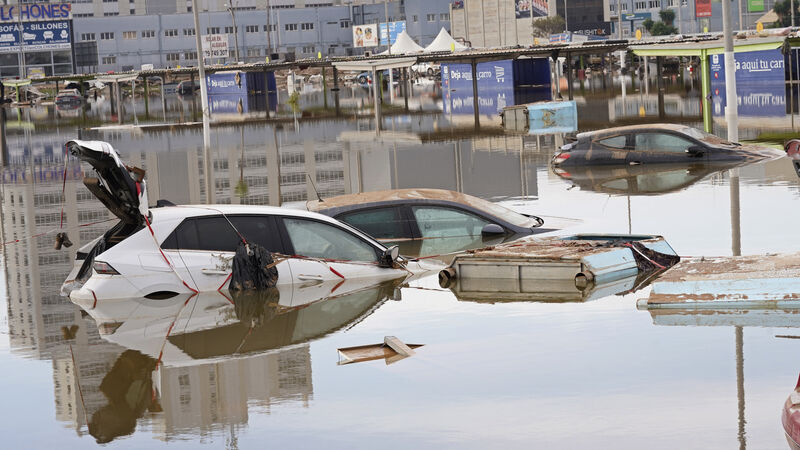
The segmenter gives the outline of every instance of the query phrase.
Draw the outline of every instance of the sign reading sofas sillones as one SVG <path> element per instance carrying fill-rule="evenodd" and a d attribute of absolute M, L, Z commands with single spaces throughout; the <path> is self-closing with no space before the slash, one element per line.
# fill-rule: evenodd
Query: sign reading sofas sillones
<path fill-rule="evenodd" d="M 32 3 L 34 4 L 8 5 L 0 6 L 0 53 L 19 52 L 21 47 L 25 51 L 70 49 L 71 45 L 71 5 L 67 3 Z"/>

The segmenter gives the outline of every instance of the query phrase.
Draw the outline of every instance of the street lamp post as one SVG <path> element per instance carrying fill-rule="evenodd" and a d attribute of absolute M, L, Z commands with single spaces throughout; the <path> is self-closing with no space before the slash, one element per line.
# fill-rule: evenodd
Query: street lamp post
<path fill-rule="evenodd" d="M 233 28 L 233 32 L 235 40 L 235 55 L 237 64 L 240 60 L 239 48 L 238 37 L 238 30 L 236 24 L 235 15 L 232 3 L 234 2 L 231 0 L 231 4 L 226 4 L 228 10 L 231 15 Z"/>
<path fill-rule="evenodd" d="M 567 8 L 567 0 L 564 0 L 564 15 L 565 27 L 565 31 L 569 32 L 568 27 Z"/>
<path fill-rule="evenodd" d="M 271 57 L 272 51 L 271 36 L 272 32 L 271 27 L 271 11 L 270 0 L 266 0 L 266 12 L 267 40 L 267 57 Z"/>

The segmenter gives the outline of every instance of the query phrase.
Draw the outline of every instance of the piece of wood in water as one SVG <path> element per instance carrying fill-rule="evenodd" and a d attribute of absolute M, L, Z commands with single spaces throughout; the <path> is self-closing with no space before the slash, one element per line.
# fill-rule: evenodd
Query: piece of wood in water
<path fill-rule="evenodd" d="M 341 365 L 388 358 L 398 355 L 397 352 L 387 345 L 383 344 L 372 344 L 367 345 L 343 348 L 338 349 L 340 360 L 337 364 Z M 422 344 L 407 344 L 412 350 L 422 346 Z"/>
<path fill-rule="evenodd" d="M 384 340 L 384 344 L 388 345 L 392 349 L 399 354 L 405 356 L 412 356 L 415 352 L 407 345 L 394 336 L 385 336 Z"/>

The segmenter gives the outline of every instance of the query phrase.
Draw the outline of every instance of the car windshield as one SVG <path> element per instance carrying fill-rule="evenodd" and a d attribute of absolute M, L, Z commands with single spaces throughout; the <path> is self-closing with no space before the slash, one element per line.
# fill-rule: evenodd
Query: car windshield
<path fill-rule="evenodd" d="M 681 133 L 695 139 L 699 140 L 708 139 L 706 138 L 720 139 L 716 136 L 711 134 L 695 128 L 689 127 L 684 127 L 679 130 L 680 134 Z"/>
<path fill-rule="evenodd" d="M 477 209 L 504 220 L 518 227 L 531 228 L 539 225 L 539 222 L 535 219 L 520 214 L 498 204 L 474 197 L 467 197 L 462 200 L 467 204 Z"/>

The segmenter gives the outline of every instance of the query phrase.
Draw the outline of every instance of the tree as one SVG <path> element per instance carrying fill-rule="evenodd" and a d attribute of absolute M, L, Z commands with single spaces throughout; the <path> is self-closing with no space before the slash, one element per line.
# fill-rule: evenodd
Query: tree
<path fill-rule="evenodd" d="M 773 7 L 774 12 L 778 15 L 779 19 L 779 23 L 781 27 L 786 27 L 791 25 L 791 0 L 782 0 L 775 3 Z M 797 17 L 798 10 L 800 10 L 800 2 L 795 1 L 795 17 Z"/>
<path fill-rule="evenodd" d="M 662 22 L 669 26 L 673 26 L 674 24 L 675 16 L 675 12 L 672 10 L 666 9 L 668 10 L 661 10 L 659 13 Z"/>
<path fill-rule="evenodd" d="M 655 22 L 650 32 L 654 36 L 668 35 L 673 34 L 677 34 L 678 30 L 674 26 L 668 25 L 663 22 L 659 21 L 660 22 Z"/>
<path fill-rule="evenodd" d="M 548 17 L 544 17 L 534 20 L 533 25 L 533 35 L 539 37 L 545 37 L 565 31 L 565 20 L 559 16 L 552 16 Z"/>
<path fill-rule="evenodd" d="M 647 31 L 650 32 L 655 22 L 652 19 L 648 18 L 649 19 L 645 19 L 642 23 L 643 28 Z"/>

